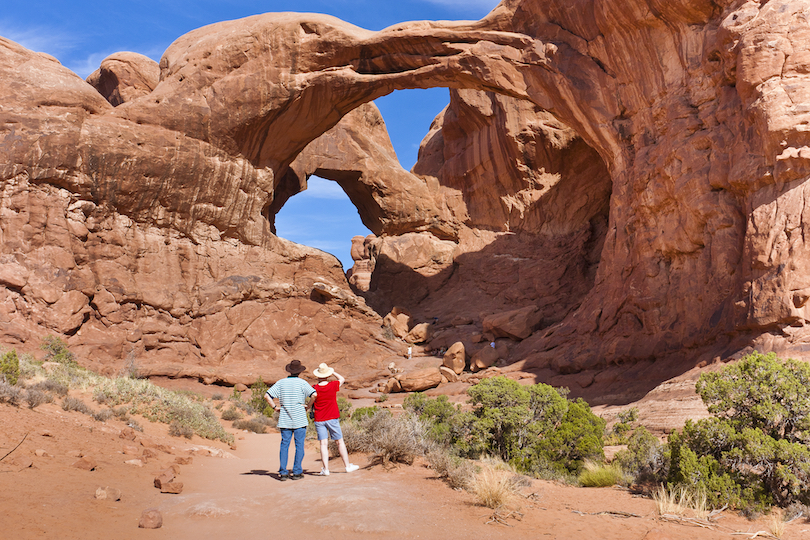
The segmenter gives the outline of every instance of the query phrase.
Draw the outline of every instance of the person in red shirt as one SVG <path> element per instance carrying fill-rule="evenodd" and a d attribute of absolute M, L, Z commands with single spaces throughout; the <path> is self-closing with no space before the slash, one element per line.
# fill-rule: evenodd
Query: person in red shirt
<path fill-rule="evenodd" d="M 330 475 L 328 444 L 329 438 L 337 441 L 340 455 L 343 460 L 347 474 L 360 468 L 349 461 L 348 455 L 339 422 L 340 413 L 337 403 L 337 393 L 346 379 L 337 373 L 325 363 L 321 363 L 312 373 L 318 378 L 318 383 L 314 386 L 318 395 L 313 404 L 315 426 L 320 445 L 323 467 L 320 473 L 321 477 Z M 333 374 L 338 380 L 328 380 Z"/>

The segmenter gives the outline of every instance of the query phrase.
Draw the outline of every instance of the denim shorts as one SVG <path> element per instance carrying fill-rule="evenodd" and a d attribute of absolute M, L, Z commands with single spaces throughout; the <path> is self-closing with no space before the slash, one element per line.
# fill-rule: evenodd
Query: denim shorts
<path fill-rule="evenodd" d="M 334 440 L 338 440 L 342 439 L 342 433 L 339 422 L 339 419 L 333 419 L 320 422 L 315 422 L 315 427 L 317 435 L 319 441 L 330 438 Z"/>

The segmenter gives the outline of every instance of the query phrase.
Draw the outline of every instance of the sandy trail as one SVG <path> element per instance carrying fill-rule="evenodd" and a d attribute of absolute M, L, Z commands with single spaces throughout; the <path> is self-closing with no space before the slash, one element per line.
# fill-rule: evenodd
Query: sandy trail
<path fill-rule="evenodd" d="M 328 535 L 334 538 L 435 538 L 436 531 L 441 530 L 443 538 L 500 538 L 478 518 L 487 512 L 448 488 L 423 467 L 408 467 L 386 470 L 379 466 L 370 467 L 365 458 L 356 456 L 360 470 L 346 475 L 340 458 L 331 461 L 332 475 L 320 478 L 321 461 L 315 444 L 308 441 L 304 462 L 305 479 L 281 482 L 277 479 L 279 438 L 277 433 L 258 435 L 246 433 L 240 441 L 234 459 L 207 459 L 183 470 L 184 494 L 168 497 L 158 507 L 164 515 L 164 525 L 160 533 L 177 539 L 269 534 L 289 538 L 314 538 Z M 461 509 L 463 516 L 455 516 Z"/>

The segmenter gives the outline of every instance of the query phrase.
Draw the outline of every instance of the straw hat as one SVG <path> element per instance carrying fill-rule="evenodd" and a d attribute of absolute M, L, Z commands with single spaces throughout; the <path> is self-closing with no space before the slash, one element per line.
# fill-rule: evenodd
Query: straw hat
<path fill-rule="evenodd" d="M 314 375 L 319 378 L 327 378 L 331 376 L 334 372 L 333 368 L 328 367 L 326 363 L 321 363 L 318 368 L 313 371 Z"/>

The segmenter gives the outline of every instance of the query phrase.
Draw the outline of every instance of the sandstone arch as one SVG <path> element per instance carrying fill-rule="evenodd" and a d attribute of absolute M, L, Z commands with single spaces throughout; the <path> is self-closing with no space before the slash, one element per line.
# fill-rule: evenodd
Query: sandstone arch
<path fill-rule="evenodd" d="M 206 27 L 177 39 L 161 61 L 161 81 L 151 93 L 114 107 L 58 65 L 3 40 L 2 68 L 7 82 L 0 92 L 5 122 L 0 173 L 6 187 L 28 181 L 61 189 L 77 203 L 108 207 L 144 226 L 169 227 L 197 242 L 212 235 L 285 254 L 298 250 L 273 237 L 267 220 L 276 202 L 294 191 L 295 160 L 312 142 L 361 105 L 398 88 L 437 86 L 485 91 L 527 101 L 565 123 L 600 156 L 611 178 L 609 217 L 593 287 L 565 319 L 524 341 L 518 354 L 531 366 L 574 371 L 616 362 L 668 357 L 730 355 L 749 344 L 802 356 L 810 337 L 805 330 L 810 286 L 804 212 L 808 161 L 808 32 L 806 1 L 658 0 L 506 0 L 485 19 L 470 23 L 408 23 L 373 34 L 328 17 L 288 14 L 263 16 Z M 431 196 L 404 210 L 368 192 L 355 194 L 356 200 L 376 201 L 366 214 L 381 231 L 422 230 L 455 239 L 465 219 Z M 185 299 L 158 294 L 152 304 L 181 313 Z M 36 108 L 59 112 L 43 116 Z"/>

